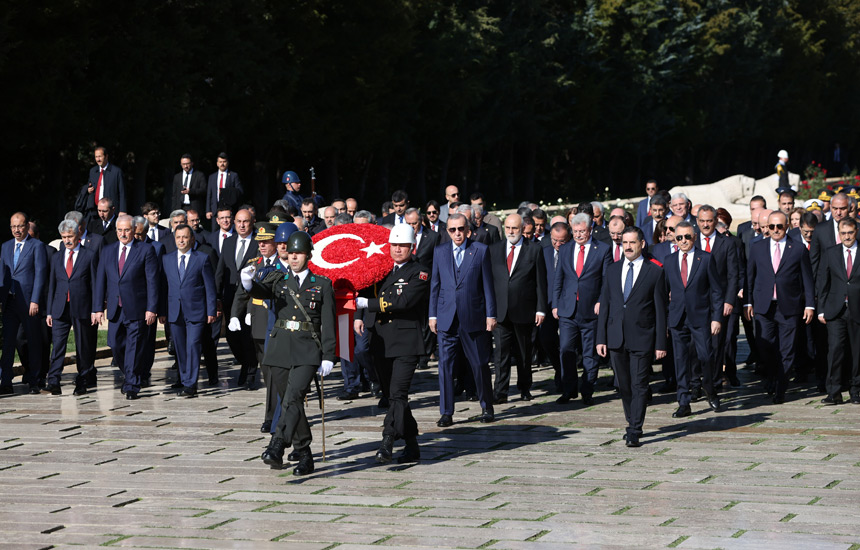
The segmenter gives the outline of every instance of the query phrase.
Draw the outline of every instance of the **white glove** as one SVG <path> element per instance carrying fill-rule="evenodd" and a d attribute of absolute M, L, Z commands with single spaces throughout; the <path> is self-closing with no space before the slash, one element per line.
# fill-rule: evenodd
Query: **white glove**
<path fill-rule="evenodd" d="M 256 269 L 253 265 L 243 268 L 239 273 L 241 282 L 243 287 L 246 291 L 250 291 L 252 284 L 253 279 Z"/>
<path fill-rule="evenodd" d="M 245 324 L 249 326 L 251 325 L 252 318 L 251 313 L 247 313 L 245 317 Z"/>
<path fill-rule="evenodd" d="M 333 369 L 333 361 L 323 360 L 320 366 L 317 371 L 317 374 L 324 377 L 329 375 Z"/>
<path fill-rule="evenodd" d="M 239 319 L 235 317 L 231 317 L 231 318 L 228 325 L 228 330 L 233 332 L 240 331 L 241 329 L 241 325 Z"/>
<path fill-rule="evenodd" d="M 356 298 L 356 305 L 357 309 L 366 309 L 368 306 L 368 299 L 363 297 L 360 297 Z"/>

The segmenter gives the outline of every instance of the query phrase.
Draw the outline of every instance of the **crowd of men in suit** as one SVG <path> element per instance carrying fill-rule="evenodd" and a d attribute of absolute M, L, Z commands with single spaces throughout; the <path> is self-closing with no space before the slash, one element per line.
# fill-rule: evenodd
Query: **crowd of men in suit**
<path fill-rule="evenodd" d="M 556 403 L 594 405 L 600 365 L 610 364 L 627 421 L 626 445 L 640 447 L 653 363 L 662 363 L 663 393 L 676 393 L 676 418 L 692 415 L 692 404 L 704 397 L 710 411 L 720 412 L 723 385 L 738 386 L 736 351 L 741 320 L 753 351 L 746 362 L 756 366 L 774 405 L 785 402 L 792 370 L 799 384 L 813 374 L 826 404 L 840 404 L 846 385 L 851 403 L 860 403 L 860 278 L 857 261 L 857 191 L 827 193 L 797 209 L 791 188 L 779 188 L 779 210 L 770 211 L 760 195 L 750 201 L 750 220 L 731 234 L 732 219 L 726 209 L 694 204 L 683 194 L 668 195 L 652 180 L 634 214 L 618 207 L 607 214 L 600 202 L 584 202 L 551 219 L 537 204 L 526 202 L 502 220 L 488 211 L 481 192 L 462 201 L 457 186 L 447 186 L 444 201 L 413 207 L 406 192 L 396 190 L 377 217 L 352 199 L 334 199 L 327 207 L 320 196 L 303 197 L 298 173 L 284 172 L 285 195 L 264 216 L 242 201 L 243 188 L 225 153 L 218 155 L 218 170 L 206 180 L 186 154 L 174 180 L 173 209 L 162 227 L 159 205 L 147 202 L 138 217 L 127 214 L 122 172 L 99 147 L 89 181 L 59 226 L 59 250 L 38 241 L 38 231 L 22 211 L 11 216 L 12 239 L 2 244 L 0 298 L 3 308 L 3 352 L 0 361 L 0 395 L 14 393 L 12 363 L 17 348 L 26 367 L 22 380 L 28 392 L 62 395 L 60 383 L 69 332 L 74 331 L 77 371 L 73 394 L 84 395 L 97 384 L 94 365 L 98 326 L 106 320 L 114 364 L 122 373 L 122 394 L 133 401 L 150 382 L 158 320 L 164 323 L 178 367 L 173 389 L 185 398 L 197 397 L 201 357 L 211 386 L 219 384 L 217 342 L 223 335 L 240 369 L 236 385 L 255 391 L 259 366 L 268 390 L 262 432 L 274 434 L 262 460 L 274 466 L 282 466 L 284 449 L 293 443 L 298 475 L 313 472 L 309 430 L 301 402 L 314 376 L 328 375 L 334 363 L 331 282 L 309 270 L 313 235 L 329 227 L 351 223 L 376 223 L 391 228 L 390 249 L 395 266 L 385 279 L 357 298 L 354 361 L 341 360 L 344 401 L 374 395 L 388 411 L 377 461 L 390 462 L 394 440 L 406 441 L 402 462 L 418 460 L 417 428 L 407 400 L 413 373 L 438 358 L 440 428 L 454 425 L 454 401 L 460 395 L 480 403 L 482 413 L 470 420 L 494 422 L 495 406 L 508 402 L 514 364 L 518 397 L 526 403 L 533 398 L 533 366 L 540 361 L 553 366 Z"/>

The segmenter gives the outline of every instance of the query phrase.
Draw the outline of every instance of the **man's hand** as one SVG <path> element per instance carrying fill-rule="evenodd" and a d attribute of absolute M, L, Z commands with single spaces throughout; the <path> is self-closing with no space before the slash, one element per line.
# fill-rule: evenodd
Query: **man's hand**
<path fill-rule="evenodd" d="M 357 297 L 356 300 L 356 308 L 359 309 L 366 309 L 368 306 L 368 299 L 364 297 Z"/>
<path fill-rule="evenodd" d="M 744 316 L 748 321 L 752 320 L 754 314 L 753 307 L 751 306 L 746 306 L 744 309 Z"/>
<path fill-rule="evenodd" d="M 359 319 L 355 319 L 357 320 L 354 320 L 354 331 L 360 335 L 362 336 L 364 335 L 365 327 L 364 321 Z"/>
<path fill-rule="evenodd" d="M 92 326 L 100 325 L 102 322 L 103 316 L 103 312 L 93 312 L 95 313 L 91 313 L 91 322 Z"/>
<path fill-rule="evenodd" d="M 488 332 L 492 332 L 496 325 L 496 319 L 494 318 L 487 318 L 486 323 L 486 329 Z"/>
<path fill-rule="evenodd" d="M 212 214 L 213 216 L 212 212 L 207 212 L 206 214 L 206 218 L 208 219 L 212 219 Z"/>
<path fill-rule="evenodd" d="M 713 335 L 717 335 L 720 333 L 721 327 L 721 323 L 717 321 L 712 321 L 711 324 L 711 334 Z"/>
<path fill-rule="evenodd" d="M 597 345 L 596 346 L 596 350 L 597 354 L 601 357 L 606 357 L 607 355 L 607 346 L 604 344 L 599 344 Z"/>
<path fill-rule="evenodd" d="M 437 334 L 437 320 L 435 319 L 429 319 L 429 329 L 435 334 Z"/>
<path fill-rule="evenodd" d="M 166 316 L 162 315 L 163 316 L 158 316 L 158 321 L 163 324 L 166 324 Z"/>
<path fill-rule="evenodd" d="M 215 322 L 217 318 L 217 316 L 207 316 L 207 324 L 211 324 Z"/>
<path fill-rule="evenodd" d="M 826 320 L 823 313 L 818 315 L 818 321 L 823 324 L 826 324 Z"/>
<path fill-rule="evenodd" d="M 190 190 L 187 188 L 183 188 L 180 192 L 183 194 L 188 194 Z"/>
<path fill-rule="evenodd" d="M 92 183 L 90 182 L 88 183 L 88 187 L 87 191 L 89 195 L 90 194 L 94 193 L 95 189 Z"/>
<path fill-rule="evenodd" d="M 247 313 L 244 320 L 246 325 L 249 326 L 251 326 L 252 321 L 252 317 L 251 313 Z"/>
<path fill-rule="evenodd" d="M 216 303 L 216 319 L 217 319 L 221 318 L 223 311 L 223 305 L 221 300 L 217 298 Z"/>
<path fill-rule="evenodd" d="M 545 316 L 544 314 L 536 313 L 535 320 L 535 324 L 538 328 L 539 327 L 541 326 L 544 320 Z"/>
<path fill-rule="evenodd" d="M 595 315 L 599 315 L 600 305 L 600 304 L 601 303 L 597 302 L 594 307 L 594 313 Z"/>
<path fill-rule="evenodd" d="M 46 317 L 46 323 L 48 327 L 52 327 L 53 326 L 53 322 L 51 314 Z"/>
<path fill-rule="evenodd" d="M 242 286 L 247 291 L 251 290 L 253 278 L 256 270 L 255 265 L 249 265 L 242 269 L 241 269 L 239 273 Z"/>
<path fill-rule="evenodd" d="M 145 320 L 147 325 L 151 325 L 155 323 L 157 319 L 157 314 L 154 312 L 146 311 L 145 314 Z"/>
<path fill-rule="evenodd" d="M 655 351 L 656 359 L 658 360 L 662 359 L 666 357 L 666 351 L 664 350 L 657 350 Z"/>
<path fill-rule="evenodd" d="M 29 316 L 34 317 L 38 315 L 39 311 L 39 307 L 38 303 L 32 302 L 31 301 L 29 308 Z"/>
<path fill-rule="evenodd" d="M 233 332 L 240 331 L 241 329 L 241 324 L 238 318 L 236 317 L 231 317 L 228 326 L 228 330 Z"/>
<path fill-rule="evenodd" d="M 328 376 L 331 372 L 333 368 L 333 361 L 323 360 L 320 367 L 318 369 L 316 373 L 322 377 Z"/>
<path fill-rule="evenodd" d="M 558 319 L 558 308 L 553 308 L 552 310 L 552 314 L 555 319 Z"/>
<path fill-rule="evenodd" d="M 814 310 L 812 309 L 805 309 L 803 315 L 803 317 L 805 324 L 810 324 L 812 321 L 814 317 Z"/>
<path fill-rule="evenodd" d="M 724 317 L 727 317 L 731 315 L 733 310 L 733 305 L 729 303 L 724 303 L 723 314 Z"/>

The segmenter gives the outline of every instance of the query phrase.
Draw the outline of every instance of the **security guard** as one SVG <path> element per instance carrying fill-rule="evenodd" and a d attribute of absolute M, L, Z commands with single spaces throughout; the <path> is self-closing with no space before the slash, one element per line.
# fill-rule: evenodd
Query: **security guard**
<path fill-rule="evenodd" d="M 787 166 L 788 159 L 788 154 L 786 150 L 780 150 L 778 153 L 779 162 L 775 165 L 775 170 L 778 176 L 778 188 L 786 188 L 790 187 Z"/>
<path fill-rule="evenodd" d="M 298 464 L 292 472 L 296 475 L 305 475 L 314 472 L 314 463 L 310 448 L 312 437 L 303 402 L 315 373 L 325 377 L 331 372 L 336 355 L 335 316 L 335 302 L 331 281 L 327 278 L 311 272 L 308 268 L 313 246 L 310 236 L 303 232 L 295 232 L 288 238 L 287 249 L 289 270 L 268 272 L 261 280 L 255 277 L 255 266 L 248 266 L 241 271 L 242 286 L 255 298 L 273 300 L 273 308 L 277 313 L 277 319 L 270 335 L 263 361 L 269 365 L 275 391 L 281 398 L 280 414 L 270 444 L 260 458 L 272 467 L 282 467 L 285 447 L 295 443 Z"/>
<path fill-rule="evenodd" d="M 422 316 L 426 315 L 426 306 L 430 290 L 429 275 L 413 257 L 414 232 L 408 224 L 394 226 L 389 237 L 390 254 L 394 262 L 394 268 L 377 287 L 371 298 L 361 297 L 357 299 L 359 326 L 360 332 L 366 329 L 371 331 L 371 348 L 383 393 L 390 403 L 383 425 L 383 438 L 375 460 L 380 463 L 391 463 L 394 441 L 401 438 L 405 440 L 405 448 L 397 463 L 417 462 L 421 456 L 417 441 L 418 429 L 408 401 L 408 394 L 415 369 L 425 348 L 422 330 Z"/>

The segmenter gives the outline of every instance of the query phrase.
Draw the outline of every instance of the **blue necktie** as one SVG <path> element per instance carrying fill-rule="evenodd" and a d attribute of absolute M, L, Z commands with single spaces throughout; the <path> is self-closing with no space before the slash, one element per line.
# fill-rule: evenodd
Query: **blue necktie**
<path fill-rule="evenodd" d="M 462 249 L 458 246 L 455 250 L 455 261 L 457 268 L 459 268 L 461 264 L 462 260 Z"/>
<path fill-rule="evenodd" d="M 17 266 L 21 250 L 22 244 L 22 243 L 17 243 L 16 246 L 14 253 L 13 264 L 13 268 L 14 270 Z"/>
<path fill-rule="evenodd" d="M 625 302 L 626 302 L 632 290 L 634 273 L 633 268 L 633 262 L 629 262 L 627 274 L 625 280 L 623 291 L 623 297 Z"/>
<path fill-rule="evenodd" d="M 180 259 L 179 270 L 179 275 L 180 281 L 181 283 L 184 279 L 186 272 L 186 265 L 185 261 L 186 259 L 185 255 L 182 255 Z"/>

